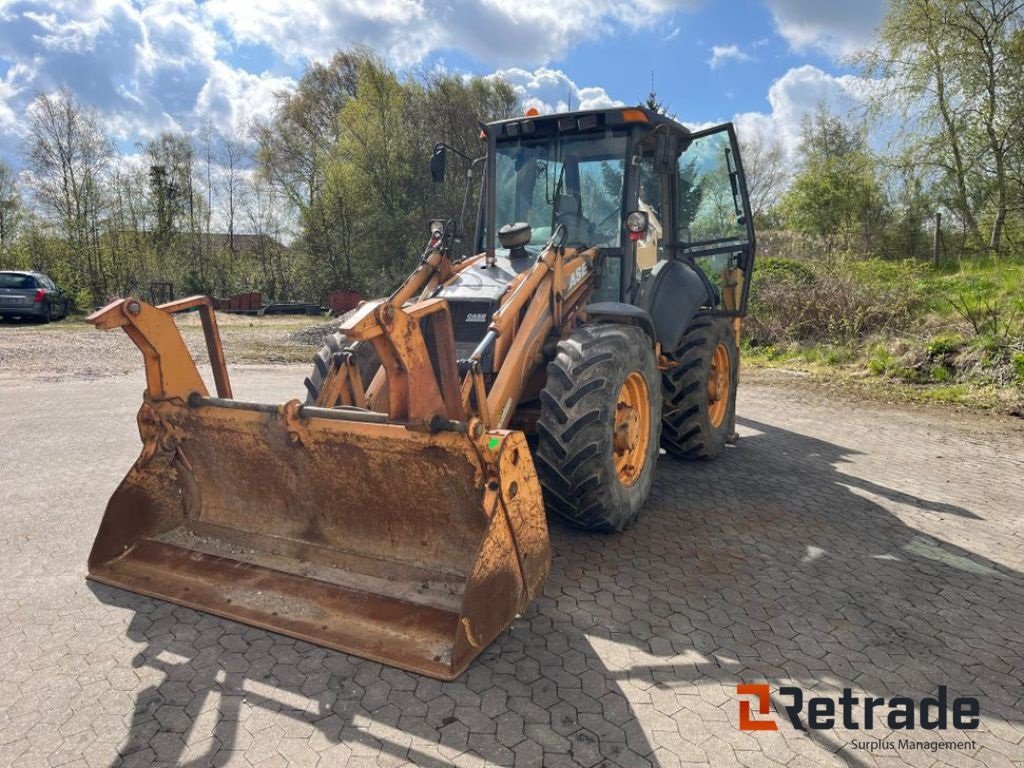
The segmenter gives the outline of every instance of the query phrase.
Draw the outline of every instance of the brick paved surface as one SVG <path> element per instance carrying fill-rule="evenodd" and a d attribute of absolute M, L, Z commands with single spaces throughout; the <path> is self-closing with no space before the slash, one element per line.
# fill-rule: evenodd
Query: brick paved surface
<path fill-rule="evenodd" d="M 458 682 L 444 684 L 261 631 L 83 581 L 86 555 L 106 501 L 139 449 L 133 421 L 143 380 L 133 377 L 100 381 L 1 385 L 0 398 L 0 766 L 214 765 L 297 766 L 379 765 L 626 766 L 708 764 L 727 766 L 1020 765 L 1024 758 L 1024 585 L 1020 514 L 1024 509 L 1024 442 L 1019 422 L 947 423 L 941 414 L 829 403 L 822 395 L 749 386 L 741 392 L 741 443 L 715 464 L 689 464 L 663 459 L 649 505 L 633 530 L 615 537 L 585 535 L 552 525 L 554 564 L 544 595 Z M 929 695 L 941 684 L 981 699 L 982 725 L 967 751 L 855 750 L 849 742 L 865 733 L 834 730 L 805 735 L 784 724 L 775 733 L 738 731 L 737 682 L 800 686 L 811 694 L 836 694 L 844 687 L 876 696 Z M 240 373 L 235 388 L 243 398 L 294 395 L 303 370 L 284 368 Z M 954 733 L 916 732 L 913 739 L 954 739 Z"/>

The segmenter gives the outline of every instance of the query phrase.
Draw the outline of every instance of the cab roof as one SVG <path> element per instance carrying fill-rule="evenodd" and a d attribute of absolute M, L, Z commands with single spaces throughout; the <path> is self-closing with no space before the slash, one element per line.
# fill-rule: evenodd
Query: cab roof
<path fill-rule="evenodd" d="M 648 126 L 653 129 L 659 126 L 667 126 L 671 132 L 684 136 L 690 135 L 690 131 L 675 120 L 645 107 L 622 107 L 557 113 L 545 115 L 533 114 L 487 123 L 486 130 L 494 133 L 496 139 L 535 136 L 548 136 L 556 134 L 577 134 L 606 128 L 633 125 Z"/>

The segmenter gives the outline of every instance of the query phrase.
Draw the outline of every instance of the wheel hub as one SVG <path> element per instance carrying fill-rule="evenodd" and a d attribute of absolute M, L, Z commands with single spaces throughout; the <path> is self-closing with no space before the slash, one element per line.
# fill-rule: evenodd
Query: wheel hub
<path fill-rule="evenodd" d="M 644 466 L 650 438 L 651 410 L 647 384 L 643 376 L 635 371 L 627 377 L 620 390 L 617 400 L 613 433 L 613 449 L 617 477 L 624 486 L 631 486 L 636 482 Z"/>
<path fill-rule="evenodd" d="M 709 419 L 712 425 L 717 428 L 721 425 L 725 417 L 728 407 L 731 388 L 731 366 L 729 352 L 725 345 L 720 343 L 716 347 L 713 354 L 707 385 L 708 407 Z"/>

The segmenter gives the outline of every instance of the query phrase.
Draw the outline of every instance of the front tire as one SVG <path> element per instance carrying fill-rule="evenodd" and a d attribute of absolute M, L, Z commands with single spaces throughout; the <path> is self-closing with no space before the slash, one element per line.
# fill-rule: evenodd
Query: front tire
<path fill-rule="evenodd" d="M 548 365 L 547 382 L 540 396 L 541 413 L 537 426 L 538 438 L 536 464 L 547 507 L 576 527 L 594 531 L 622 531 L 635 520 L 649 493 L 658 456 L 661 404 L 660 378 L 652 342 L 641 329 L 622 325 L 580 326 L 558 345 L 555 359 Z"/>
<path fill-rule="evenodd" d="M 685 459 L 713 459 L 723 452 L 734 426 L 739 357 L 734 332 L 727 317 L 698 316 L 684 337 L 682 347 L 669 358 L 677 364 L 663 374 L 664 405 L 662 443 L 667 452 Z"/>

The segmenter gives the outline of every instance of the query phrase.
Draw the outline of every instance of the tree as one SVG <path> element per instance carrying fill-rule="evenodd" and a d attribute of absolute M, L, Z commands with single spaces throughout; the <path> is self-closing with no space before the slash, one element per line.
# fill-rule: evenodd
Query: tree
<path fill-rule="evenodd" d="M 770 210 L 778 204 L 786 185 L 785 155 L 781 140 L 776 136 L 766 136 L 759 133 L 740 133 L 739 145 L 752 213 L 756 222 L 763 220 Z"/>
<path fill-rule="evenodd" d="M 478 122 L 506 118 L 518 113 L 519 104 L 510 85 L 495 78 L 463 78 L 435 72 L 402 79 L 382 61 L 363 52 L 350 92 L 335 122 L 338 137 L 319 167 L 324 179 L 319 193 L 301 211 L 300 247 L 305 251 L 311 296 L 335 288 L 348 288 L 376 294 L 390 289 L 408 273 L 423 246 L 426 220 L 439 216 L 456 218 L 462 208 L 464 174 L 450 173 L 451 181 L 440 185 L 431 183 L 428 160 L 433 144 L 443 141 L 472 158 L 483 154 Z"/>
<path fill-rule="evenodd" d="M 941 171 L 940 187 L 946 190 L 946 205 L 960 218 L 970 244 L 986 244 L 993 253 L 999 253 L 1014 191 L 1011 185 L 1013 154 L 1021 152 L 1013 139 L 1022 102 L 1021 61 L 1014 47 L 1021 30 L 1023 0 L 893 0 L 880 30 L 880 44 L 862 57 L 866 73 L 879 78 L 880 88 L 874 99 L 875 112 L 888 113 L 894 104 L 902 106 L 905 140 L 922 166 Z M 987 237 L 982 234 L 982 219 L 990 220 Z"/>
<path fill-rule="evenodd" d="M 68 249 L 69 277 L 88 293 L 79 298 L 88 303 L 104 299 L 109 289 L 102 259 L 99 236 L 101 215 L 104 205 L 103 182 L 114 154 L 113 146 L 100 127 L 97 112 L 79 104 L 69 89 L 63 89 L 53 94 L 40 94 L 28 109 L 28 128 L 25 149 L 34 194 L 44 212 L 49 214 L 63 236 Z"/>
<path fill-rule="evenodd" d="M 148 261 L 150 250 L 145 235 L 147 226 L 146 213 L 146 177 L 141 169 L 125 164 L 120 164 L 113 168 L 106 186 L 108 200 L 102 238 L 102 247 L 111 293 L 122 296 L 137 294 L 142 286 L 148 283 L 150 268 Z"/>
<path fill-rule="evenodd" d="M 239 202 L 248 231 L 257 237 L 253 254 L 257 260 L 257 271 L 253 279 L 271 299 L 291 299 L 295 278 L 296 266 L 292 250 L 282 245 L 286 217 L 285 202 L 282 196 L 268 180 L 257 175 L 241 191 Z M 248 282 L 249 274 L 243 275 Z"/>
<path fill-rule="evenodd" d="M 221 158 L 224 174 L 223 187 L 224 199 L 223 210 L 226 228 L 229 240 L 229 249 L 233 254 L 235 250 L 235 243 L 234 239 L 238 217 L 238 209 L 240 193 L 243 181 L 240 165 L 246 155 L 245 148 L 238 142 L 230 138 L 223 140 Z"/>
<path fill-rule="evenodd" d="M 14 172 L 9 165 L 0 160 L 0 262 L 6 261 L 9 250 L 13 245 L 22 217 L 22 209 L 20 196 L 16 185 Z"/>
<path fill-rule="evenodd" d="M 196 152 L 191 136 L 180 133 L 164 132 L 147 144 L 145 150 L 149 164 L 150 199 L 155 221 L 152 236 L 160 271 L 166 272 L 170 267 L 189 292 L 210 292 L 213 287 L 213 276 L 203 250 L 202 235 L 207 204 L 196 182 Z"/>
<path fill-rule="evenodd" d="M 785 222 L 790 228 L 821 238 L 829 256 L 839 247 L 849 249 L 857 237 L 866 252 L 875 250 L 885 211 L 885 198 L 878 178 L 874 159 L 868 152 L 865 127 L 852 127 L 820 106 L 815 116 L 805 120 L 802 129 L 801 159 L 798 172 L 781 202 L 781 209 Z"/>
<path fill-rule="evenodd" d="M 340 136 L 338 117 L 345 104 L 356 95 L 359 65 L 373 56 L 364 48 L 347 52 L 337 52 L 327 64 L 313 62 L 303 75 L 295 91 L 279 93 L 275 113 L 269 122 L 253 124 L 251 133 L 257 145 L 257 160 L 259 171 L 289 202 L 302 224 L 300 247 L 307 255 L 309 269 L 331 283 L 338 275 L 334 266 L 340 258 L 334 238 L 335 230 L 345 222 L 341 211 L 330 211 L 336 204 L 324 204 L 322 197 L 327 178 L 327 168 Z"/>
<path fill-rule="evenodd" d="M 257 123 L 252 126 L 252 135 L 258 146 L 258 159 L 261 172 L 285 194 L 299 211 L 303 211 L 316 202 L 325 181 L 324 167 L 339 137 L 337 118 L 345 103 L 355 95 L 359 64 L 372 55 L 367 50 L 357 49 L 351 52 L 337 52 L 327 64 L 311 62 L 294 92 L 282 92 L 277 95 L 277 109 L 268 123 Z"/>
<path fill-rule="evenodd" d="M 652 88 L 644 101 L 643 106 L 650 110 L 659 114 L 667 114 L 667 107 L 658 97 L 652 85 Z"/>

